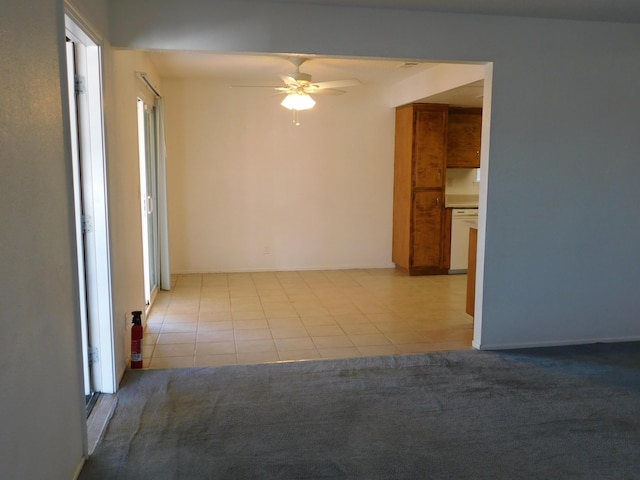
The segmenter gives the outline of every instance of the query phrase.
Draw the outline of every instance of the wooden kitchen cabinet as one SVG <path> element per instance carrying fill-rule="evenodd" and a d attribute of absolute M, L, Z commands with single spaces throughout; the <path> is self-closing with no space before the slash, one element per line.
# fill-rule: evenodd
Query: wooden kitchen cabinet
<path fill-rule="evenodd" d="M 448 113 L 447 150 L 447 159 L 446 164 L 448 168 L 480 168 L 481 129 L 482 125 L 482 108 L 449 107 Z"/>
<path fill-rule="evenodd" d="M 446 144 L 443 140 L 447 134 L 444 130 L 447 120 L 447 112 L 439 106 L 414 106 L 413 111 L 412 139 L 413 143 L 414 183 L 414 188 L 423 188 L 444 189 L 444 177 L 446 166 Z"/>
<path fill-rule="evenodd" d="M 413 252 L 411 266 L 414 270 L 435 267 L 440 268 L 442 265 L 443 233 L 442 210 L 441 206 L 443 200 L 441 191 L 437 190 L 418 190 L 414 192 L 413 210 L 412 214 L 413 220 L 413 237 L 412 248 Z"/>
<path fill-rule="evenodd" d="M 443 274 L 448 272 L 450 252 L 450 216 L 444 206 L 444 193 L 447 147 L 447 123 L 448 109 L 446 105 L 414 104 L 396 108 L 396 125 L 394 174 L 393 236 L 392 259 L 398 269 L 408 272 L 410 275 Z"/>

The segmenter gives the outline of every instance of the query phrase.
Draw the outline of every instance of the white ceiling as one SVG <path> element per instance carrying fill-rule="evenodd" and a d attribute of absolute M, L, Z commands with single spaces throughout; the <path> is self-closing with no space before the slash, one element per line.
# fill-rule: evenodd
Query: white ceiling
<path fill-rule="evenodd" d="M 207 78 L 232 85 L 283 86 L 279 76 L 295 72 L 295 67 L 289 60 L 289 55 L 264 55 L 163 51 L 146 52 L 162 78 Z M 320 82 L 356 78 L 364 85 L 391 85 L 434 66 L 438 63 L 420 62 L 401 60 L 307 56 L 308 60 L 299 68 L 302 72 L 311 74 L 314 82 Z M 482 81 L 474 84 L 437 95 L 421 101 L 469 106 L 482 106 Z M 356 87 L 344 87 L 346 91 Z"/>
<path fill-rule="evenodd" d="M 199 77 L 214 78 L 232 83 L 248 84 L 279 83 L 279 76 L 295 72 L 295 67 L 289 60 L 289 55 L 236 54 L 196 52 L 155 51 L 148 54 L 161 76 L 168 77 L 188 78 Z M 364 83 L 384 84 L 398 81 L 431 67 L 437 64 L 424 62 L 407 62 L 403 60 L 327 57 L 309 55 L 306 62 L 300 67 L 301 71 L 312 75 L 314 83 L 347 78 L 357 78 Z"/>

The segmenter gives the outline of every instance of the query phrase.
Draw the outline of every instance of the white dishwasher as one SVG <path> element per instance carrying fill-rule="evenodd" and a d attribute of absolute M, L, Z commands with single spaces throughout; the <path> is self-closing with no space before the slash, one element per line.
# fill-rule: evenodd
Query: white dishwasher
<path fill-rule="evenodd" d="M 469 228 L 473 225 L 477 225 L 478 212 L 478 208 L 454 208 L 452 212 L 451 244 L 450 273 L 467 273 L 469 241 Z"/>

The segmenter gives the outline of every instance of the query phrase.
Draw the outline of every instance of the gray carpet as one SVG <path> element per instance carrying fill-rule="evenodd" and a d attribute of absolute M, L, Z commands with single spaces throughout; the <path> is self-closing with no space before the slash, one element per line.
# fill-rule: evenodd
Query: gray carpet
<path fill-rule="evenodd" d="M 568 479 L 640 479 L 640 342 L 495 352 L 470 351 L 339 360 L 173 370 L 127 371 L 117 399 L 118 403 L 104 436 L 82 471 L 80 479 Z"/>

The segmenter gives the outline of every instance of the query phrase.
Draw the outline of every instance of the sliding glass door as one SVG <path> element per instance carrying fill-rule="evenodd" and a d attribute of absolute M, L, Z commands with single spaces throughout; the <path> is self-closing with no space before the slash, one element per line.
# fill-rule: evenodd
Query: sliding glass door
<path fill-rule="evenodd" d="M 140 177 L 142 234 L 145 296 L 146 306 L 150 305 L 158 288 L 159 278 L 158 218 L 158 207 L 157 196 L 158 186 L 157 182 L 156 121 L 156 106 L 145 102 L 143 98 L 138 98 L 138 127 L 139 149 Z"/>

